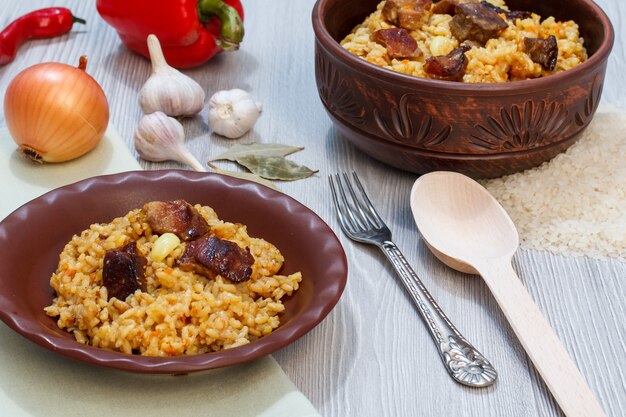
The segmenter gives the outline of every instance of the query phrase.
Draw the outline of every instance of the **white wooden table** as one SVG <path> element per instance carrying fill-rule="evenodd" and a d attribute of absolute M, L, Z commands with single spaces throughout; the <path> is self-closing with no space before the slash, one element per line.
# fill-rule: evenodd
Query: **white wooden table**
<path fill-rule="evenodd" d="M 438 262 L 421 242 L 409 211 L 408 194 L 416 176 L 390 168 L 356 150 L 341 138 L 324 111 L 315 87 L 311 14 L 314 0 L 243 0 L 246 13 L 246 37 L 240 52 L 223 54 L 202 67 L 186 71 L 210 93 L 228 88 L 244 88 L 263 104 L 264 111 L 254 130 L 238 142 L 276 142 L 306 147 L 292 158 L 320 171 L 316 177 L 279 186 L 286 192 L 314 210 L 336 230 L 344 245 L 350 269 L 347 287 L 337 307 L 318 327 L 292 345 L 274 355 L 289 376 L 325 417 L 508 416 L 560 416 L 560 411 L 535 372 L 491 295 L 479 278 L 454 272 Z M 530 292 L 555 329 L 609 416 L 620 417 L 626 414 L 626 306 L 626 263 L 578 258 L 565 258 L 544 253 L 520 250 L 515 259 L 515 267 Z M 394 238 L 437 301 L 461 331 L 497 366 L 501 377 L 495 386 L 480 390 L 466 388 L 454 383 L 444 370 L 425 327 L 384 257 L 375 248 L 353 243 L 342 235 L 333 211 L 326 178 L 329 173 L 354 169 L 359 173 L 379 211 L 394 233 Z M 66 6 L 89 22 L 83 27 L 77 25 L 70 35 L 31 42 L 22 48 L 14 63 L 0 68 L 0 91 L 3 95 L 10 80 L 23 68 L 44 61 L 56 61 L 76 64 L 80 55 L 89 55 L 88 71 L 103 86 L 111 106 L 111 121 L 132 149 L 133 132 L 141 116 L 136 94 L 151 72 L 149 62 L 123 48 L 115 31 L 96 14 L 95 1 L 69 0 L 19 2 L 0 0 L 0 26 L 4 27 L 15 18 L 34 9 L 55 5 Z M 616 28 L 616 44 L 610 60 L 603 101 L 626 110 L 623 72 L 626 67 L 626 33 L 620 25 L 626 21 L 626 8 L 620 0 L 599 0 Z M 203 163 L 233 143 L 210 134 L 204 110 L 201 116 L 184 122 L 190 149 Z M 145 169 L 181 167 L 174 163 L 141 163 Z M 0 126 L 5 126 L 4 115 L 0 112 Z"/>

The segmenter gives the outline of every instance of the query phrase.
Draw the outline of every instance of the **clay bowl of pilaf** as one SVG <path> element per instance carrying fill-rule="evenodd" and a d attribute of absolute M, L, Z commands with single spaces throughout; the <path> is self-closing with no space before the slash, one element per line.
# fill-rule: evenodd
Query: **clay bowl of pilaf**
<path fill-rule="evenodd" d="M 0 223 L 0 320 L 28 339 L 54 352 L 91 364 L 133 372 L 181 374 L 243 363 L 271 353 L 288 345 L 311 330 L 331 311 L 343 292 L 347 276 L 347 261 L 341 245 L 334 233 L 315 213 L 287 195 L 258 184 L 221 175 L 175 170 L 129 172 L 91 178 L 52 191 L 18 208 Z M 160 262 L 151 258 L 158 232 L 147 227 L 145 221 L 132 221 L 144 204 L 154 201 L 180 200 L 190 202 L 209 223 L 212 235 L 246 246 L 240 249 L 255 257 L 251 275 L 246 282 L 232 282 L 221 276 L 211 278 L 182 270 L 169 258 L 178 256 L 175 249 Z M 133 235 L 134 250 L 144 255 L 145 286 L 119 298 L 108 297 L 104 278 L 109 247 L 117 250 L 129 242 L 125 235 Z M 278 266 L 273 264 L 279 250 L 283 258 Z M 102 248 L 107 250 L 104 261 L 97 259 Z M 164 307 L 157 303 L 165 299 Z"/>
<path fill-rule="evenodd" d="M 437 170 L 457 171 L 475 178 L 492 178 L 534 167 L 552 158 L 572 145 L 591 121 L 600 101 L 608 58 L 614 41 L 614 31 L 606 14 L 591 0 L 543 1 L 515 0 L 489 0 L 493 5 L 501 7 L 499 14 L 506 27 L 497 38 L 485 41 L 463 40 L 450 26 L 455 14 L 462 14 L 457 8 L 447 16 L 431 12 L 413 29 L 405 29 L 417 42 L 419 51 L 410 58 L 390 56 L 399 52 L 374 33 L 383 29 L 405 30 L 399 18 L 383 11 L 385 5 L 379 0 L 317 0 L 312 18 L 315 35 L 315 75 L 321 101 L 340 134 L 360 150 L 393 167 L 419 174 Z M 471 48 L 464 54 L 468 61 L 458 82 L 437 75 L 437 67 L 426 73 L 427 59 L 448 54 L 466 44 Z M 549 40 L 548 33 L 555 33 L 558 49 L 558 62 L 554 67 L 534 60 L 524 44 L 526 37 Z M 531 18 L 508 18 L 501 10 L 520 11 L 531 14 Z"/>

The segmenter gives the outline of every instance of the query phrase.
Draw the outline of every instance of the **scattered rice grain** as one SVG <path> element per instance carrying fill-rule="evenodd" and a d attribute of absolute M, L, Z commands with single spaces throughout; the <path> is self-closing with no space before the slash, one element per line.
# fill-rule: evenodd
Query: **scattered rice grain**
<path fill-rule="evenodd" d="M 594 258 L 612 257 L 626 262 L 626 139 L 626 114 L 615 111 L 603 111 L 596 114 L 591 124 L 583 133 L 580 139 L 564 153 L 534 169 L 496 179 L 483 181 L 483 185 L 493 194 L 508 212 L 519 231 L 521 247 L 530 249 L 545 250 L 555 253 L 572 256 L 588 256 Z"/>

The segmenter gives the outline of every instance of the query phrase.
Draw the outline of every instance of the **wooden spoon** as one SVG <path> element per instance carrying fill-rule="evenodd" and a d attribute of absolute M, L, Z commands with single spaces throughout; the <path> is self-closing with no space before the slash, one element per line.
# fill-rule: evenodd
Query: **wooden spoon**
<path fill-rule="evenodd" d="M 533 301 L 512 267 L 511 260 L 518 247 L 519 239 L 515 226 L 504 209 L 486 189 L 473 180 L 461 174 L 449 172 L 434 172 L 420 177 L 413 186 L 410 198 L 414 218 L 422 236 L 437 257 L 448 266 L 463 272 L 480 274 L 493 294 L 522 345 L 563 411 L 569 417 L 604 417 L 604 412 L 557 336 Z"/>

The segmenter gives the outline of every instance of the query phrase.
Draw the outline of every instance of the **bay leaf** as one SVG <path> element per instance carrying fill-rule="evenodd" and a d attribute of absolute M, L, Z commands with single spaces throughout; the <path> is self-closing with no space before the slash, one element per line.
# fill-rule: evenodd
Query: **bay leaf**
<path fill-rule="evenodd" d="M 247 155 L 237 157 L 236 162 L 246 167 L 253 173 L 264 178 L 277 180 L 290 181 L 307 178 L 317 172 L 312 170 L 306 166 L 300 165 L 281 156 Z"/>
<path fill-rule="evenodd" d="M 271 143 L 253 143 L 251 144 L 236 144 L 228 149 L 227 151 L 211 160 L 211 161 L 224 160 L 229 160 L 235 162 L 237 158 L 251 155 L 266 156 L 286 156 L 288 155 L 304 149 L 305 148 Z"/>
<path fill-rule="evenodd" d="M 231 171 L 223 170 L 212 164 L 208 162 L 208 164 L 216 173 L 250 181 L 266 186 L 273 189 L 277 191 L 281 191 L 274 183 L 255 174 L 254 173 L 246 172 Z"/>

